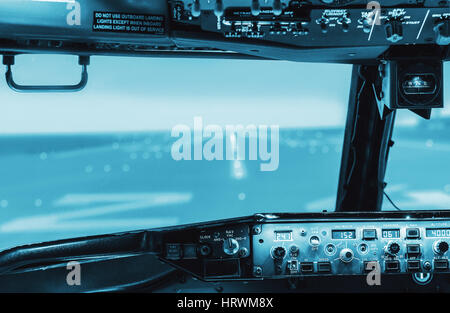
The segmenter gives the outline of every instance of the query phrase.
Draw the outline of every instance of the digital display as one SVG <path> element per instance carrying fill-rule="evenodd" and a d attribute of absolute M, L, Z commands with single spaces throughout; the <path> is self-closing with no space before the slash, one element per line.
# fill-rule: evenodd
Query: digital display
<path fill-rule="evenodd" d="M 450 228 L 427 228 L 426 231 L 426 237 L 450 237 Z"/>
<path fill-rule="evenodd" d="M 292 231 L 275 231 L 275 241 L 292 241 Z"/>
<path fill-rule="evenodd" d="M 356 235 L 355 230 L 333 230 L 332 233 L 332 239 L 356 239 Z"/>
<path fill-rule="evenodd" d="M 400 230 L 398 229 L 383 229 L 382 232 L 382 238 L 400 238 Z"/>

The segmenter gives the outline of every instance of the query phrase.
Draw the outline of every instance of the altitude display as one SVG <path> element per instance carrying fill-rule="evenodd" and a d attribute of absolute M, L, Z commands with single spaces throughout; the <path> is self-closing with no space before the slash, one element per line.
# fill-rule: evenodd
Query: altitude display
<path fill-rule="evenodd" d="M 450 237 L 450 228 L 427 228 L 426 231 L 426 237 Z"/>
<path fill-rule="evenodd" d="M 332 233 L 332 239 L 355 239 L 356 237 L 355 230 L 333 230 Z"/>
<path fill-rule="evenodd" d="M 400 238 L 400 230 L 398 229 L 383 229 L 382 232 L 382 238 Z"/>

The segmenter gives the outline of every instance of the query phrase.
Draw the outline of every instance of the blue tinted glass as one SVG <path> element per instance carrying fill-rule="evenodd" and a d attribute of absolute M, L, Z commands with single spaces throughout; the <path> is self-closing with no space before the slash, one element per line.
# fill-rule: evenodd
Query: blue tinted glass
<path fill-rule="evenodd" d="M 401 209 L 417 210 L 436 209 L 448 209 L 450 205 L 450 111 L 449 103 L 450 95 L 450 86 L 448 82 L 444 87 L 444 101 L 446 108 L 433 110 L 431 120 L 424 120 L 408 111 L 398 111 L 396 125 L 393 137 L 395 144 L 391 150 L 388 165 L 386 179 L 387 184 L 386 191 L 395 204 Z M 450 80 L 450 64 L 444 64 L 444 81 Z M 383 206 L 383 210 L 394 210 L 393 206 L 385 199 Z"/>
<path fill-rule="evenodd" d="M 253 61 L 115 58 L 93 57 L 89 68 L 90 82 L 84 91 L 74 94 L 16 94 L 1 84 L 2 110 L 0 117 L 0 177 L 0 249 L 23 244 L 79 236 L 181 224 L 249 215 L 260 212 L 296 212 L 334 210 L 351 68 L 345 65 L 305 64 L 276 61 Z M 172 154 L 173 144 L 180 138 L 170 136 L 174 126 L 186 125 L 193 132 L 194 118 L 201 119 L 204 130 L 213 125 L 224 131 L 226 125 L 256 126 L 257 147 L 263 144 L 260 126 L 279 126 L 279 160 L 273 163 L 272 171 L 261 171 L 262 156 L 257 149 L 256 159 L 252 160 L 248 150 L 243 160 L 207 161 L 201 151 L 207 138 L 200 139 L 200 153 L 204 160 L 175 161 Z M 76 82 L 80 71 L 74 57 L 50 56 L 20 56 L 16 58 L 15 77 L 18 82 L 26 84 L 64 84 Z M 231 153 L 240 153 L 236 149 L 238 138 L 230 139 Z M 267 142 L 270 151 L 272 138 L 269 132 Z M 224 132 L 223 144 L 225 150 L 227 137 Z"/>

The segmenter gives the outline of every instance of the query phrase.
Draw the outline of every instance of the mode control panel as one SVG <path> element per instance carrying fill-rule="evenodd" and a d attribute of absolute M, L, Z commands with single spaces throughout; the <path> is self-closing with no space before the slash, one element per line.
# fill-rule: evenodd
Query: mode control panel
<path fill-rule="evenodd" d="M 205 281 L 279 279 L 304 277 L 366 275 L 373 272 L 385 275 L 409 275 L 421 286 L 434 277 L 450 274 L 449 261 L 450 251 L 450 211 L 397 211 L 395 212 L 349 213 L 304 213 L 258 214 L 248 217 L 161 229 L 152 232 L 152 246 L 157 252 L 162 260 Z"/>
<path fill-rule="evenodd" d="M 374 270 L 389 274 L 415 272 L 442 272 L 449 271 L 448 253 L 450 241 L 450 221 L 402 221 L 378 222 L 374 221 L 362 222 L 313 222 L 291 223 L 270 223 L 257 225 L 259 232 L 253 234 L 252 243 L 252 250 L 254 273 L 256 277 L 278 277 L 297 275 L 361 275 Z"/>

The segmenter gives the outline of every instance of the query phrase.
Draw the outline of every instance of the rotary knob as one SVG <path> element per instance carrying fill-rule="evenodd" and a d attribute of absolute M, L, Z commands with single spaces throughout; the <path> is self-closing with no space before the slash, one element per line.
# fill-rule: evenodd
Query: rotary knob
<path fill-rule="evenodd" d="M 277 260 L 283 259 L 286 255 L 286 249 L 283 247 L 280 246 L 273 249 L 272 254 L 274 258 L 275 259 L 279 259 Z"/>
<path fill-rule="evenodd" d="M 396 242 L 389 242 L 385 249 L 386 253 L 393 255 L 396 255 L 400 250 L 400 245 Z"/>
<path fill-rule="evenodd" d="M 340 251 L 340 256 L 339 256 L 341 261 L 345 263 L 349 263 L 353 260 L 354 256 L 354 254 L 352 250 L 347 248 L 345 248 Z"/>
<path fill-rule="evenodd" d="M 445 241 L 441 240 L 438 240 L 433 244 L 433 248 L 434 252 L 438 254 L 442 254 L 446 253 L 449 249 L 449 244 Z"/>
<path fill-rule="evenodd" d="M 239 244 L 237 240 L 233 238 L 228 238 L 224 240 L 223 245 L 223 250 L 225 254 L 230 255 L 234 255 L 238 252 L 239 248 Z"/>

